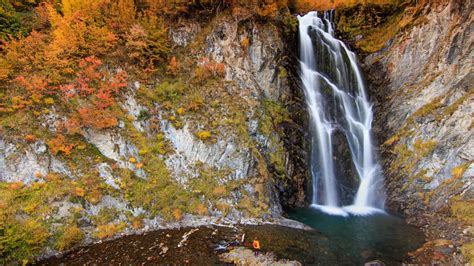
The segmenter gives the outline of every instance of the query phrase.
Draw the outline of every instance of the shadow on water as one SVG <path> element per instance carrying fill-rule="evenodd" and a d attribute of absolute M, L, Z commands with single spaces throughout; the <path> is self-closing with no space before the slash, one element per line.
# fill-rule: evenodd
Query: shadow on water
<path fill-rule="evenodd" d="M 324 245 L 325 249 L 332 253 L 330 257 L 336 259 L 327 263 L 342 264 L 362 264 L 368 261 L 375 260 L 380 260 L 389 265 L 395 265 L 400 264 L 408 252 L 413 251 L 420 247 L 424 242 L 424 238 L 422 233 L 418 228 L 409 225 L 401 218 L 386 214 L 379 214 L 368 216 L 351 216 L 345 217 L 328 215 L 318 210 L 310 208 L 292 210 L 289 214 L 289 218 L 302 222 L 319 231 L 325 238 L 318 238 L 314 244 L 318 246 Z M 314 254 L 315 257 L 324 257 L 324 254 Z"/>

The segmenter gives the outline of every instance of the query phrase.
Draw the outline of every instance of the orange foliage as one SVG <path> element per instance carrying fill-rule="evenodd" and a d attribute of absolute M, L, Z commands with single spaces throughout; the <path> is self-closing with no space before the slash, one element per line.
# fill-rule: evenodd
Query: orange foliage
<path fill-rule="evenodd" d="M 12 72 L 14 70 L 24 73 L 39 72 L 46 72 L 55 66 L 48 57 L 46 51 L 48 51 L 47 44 L 48 35 L 34 31 L 32 31 L 28 37 L 12 40 L 9 42 L 0 43 L 4 58 L 10 67 Z"/>
<path fill-rule="evenodd" d="M 97 55 L 104 54 L 112 49 L 116 44 L 117 38 L 115 34 L 106 26 L 108 21 L 106 15 L 110 8 L 106 0 L 62 0 L 62 14 L 57 11 L 51 4 L 47 6 L 49 13 L 50 22 L 52 26 L 52 31 L 53 38 L 49 47 L 52 54 L 57 57 L 68 55 L 77 54 L 81 55 L 92 54 Z"/>
<path fill-rule="evenodd" d="M 267 4 L 257 10 L 258 15 L 262 17 L 275 18 L 278 14 L 278 7 L 276 3 L 269 3 L 271 4 Z"/>
<path fill-rule="evenodd" d="M 72 194 L 78 197 L 84 197 L 85 194 L 85 190 L 83 188 L 79 187 L 74 187 L 73 192 L 72 190 Z"/>
<path fill-rule="evenodd" d="M 208 215 L 208 210 L 206 206 L 204 204 L 200 203 L 196 206 L 196 211 L 198 215 L 202 215 L 203 216 Z"/>
<path fill-rule="evenodd" d="M 73 135 L 74 134 L 80 133 L 81 128 L 80 121 L 76 118 L 69 118 L 64 122 L 62 126 L 66 130 L 67 134 Z"/>
<path fill-rule="evenodd" d="M 198 81 L 202 83 L 204 81 L 214 76 L 215 77 L 224 77 L 225 75 L 225 65 L 222 63 L 218 63 L 206 57 L 204 57 L 200 59 L 200 60 L 197 67 L 194 72 L 194 76 Z"/>
<path fill-rule="evenodd" d="M 131 27 L 129 31 L 125 36 L 125 41 L 126 39 L 125 45 L 127 49 L 127 55 L 133 60 L 135 60 L 143 64 L 146 62 L 144 56 L 146 54 L 146 50 L 148 46 L 147 41 L 147 33 L 141 24 L 136 24 Z"/>
<path fill-rule="evenodd" d="M 100 129 L 110 128 L 117 126 L 118 122 L 116 115 L 113 111 L 109 110 L 104 110 L 92 108 L 88 108 L 84 107 L 79 109 L 78 112 L 80 118 L 83 125 L 89 127 Z"/>
<path fill-rule="evenodd" d="M 61 134 L 59 134 L 54 138 L 48 141 L 47 143 L 49 148 L 54 155 L 57 155 L 58 153 L 62 153 L 66 155 L 67 156 L 71 154 L 71 150 L 75 147 L 75 144 L 68 144 L 65 137 Z"/>
<path fill-rule="evenodd" d="M 21 181 L 16 181 L 18 182 L 14 182 L 9 184 L 9 188 L 12 190 L 17 190 L 22 188 L 23 186 L 24 188 L 24 183 Z"/>
<path fill-rule="evenodd" d="M 247 50 L 250 44 L 250 41 L 248 37 L 246 36 L 242 38 L 241 43 L 242 48 L 245 52 Z"/>
<path fill-rule="evenodd" d="M 48 86 L 49 80 L 43 77 L 42 77 L 35 75 L 30 76 L 27 78 L 21 75 L 14 80 L 18 86 L 26 90 L 27 94 L 34 102 L 39 103 L 41 99 L 47 91 L 49 87 Z"/>
<path fill-rule="evenodd" d="M 32 135 L 26 135 L 24 138 L 25 141 L 31 143 L 35 142 L 37 140 L 36 136 Z"/>
<path fill-rule="evenodd" d="M 172 214 L 175 221 L 179 221 L 183 219 L 183 214 L 181 210 L 180 209 L 176 209 L 174 210 L 173 210 Z"/>
<path fill-rule="evenodd" d="M 179 65 L 175 56 L 173 56 L 170 61 L 169 65 L 167 67 L 167 73 L 171 75 L 176 76 L 178 73 L 179 69 Z"/>
<path fill-rule="evenodd" d="M 299 12 L 318 11 L 334 9 L 340 7 L 344 7 L 353 6 L 359 4 L 374 4 L 378 5 L 389 4 L 395 2 L 394 0 L 291 0 L 292 4 L 295 10 Z"/>

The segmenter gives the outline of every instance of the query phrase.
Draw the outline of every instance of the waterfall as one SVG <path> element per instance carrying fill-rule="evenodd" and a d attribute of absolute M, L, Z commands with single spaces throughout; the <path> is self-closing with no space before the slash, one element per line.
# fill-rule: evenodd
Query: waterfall
<path fill-rule="evenodd" d="M 365 84 L 354 53 L 350 51 L 344 43 L 334 37 L 334 29 L 332 21 L 333 12 L 326 12 L 320 15 L 316 12 L 311 12 L 303 16 L 299 16 L 300 54 L 300 74 L 304 90 L 306 103 L 310 117 L 311 151 L 310 163 L 313 187 L 312 206 L 330 214 L 347 216 L 349 212 L 358 215 L 364 215 L 376 212 L 382 212 L 385 198 L 381 168 L 377 161 L 376 153 L 373 146 L 373 139 L 371 130 L 373 117 L 372 106 L 368 100 L 365 90 Z M 336 176 L 334 136 L 336 131 L 342 132 L 350 150 L 352 162 L 359 180 L 359 185 L 352 204 L 348 206 L 342 206 L 339 190 L 341 176 Z"/>

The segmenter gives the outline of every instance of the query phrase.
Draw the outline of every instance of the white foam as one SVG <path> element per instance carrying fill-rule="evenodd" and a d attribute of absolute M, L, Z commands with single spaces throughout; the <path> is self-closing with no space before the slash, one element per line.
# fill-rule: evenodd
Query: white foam
<path fill-rule="evenodd" d="M 356 216 L 366 216 L 376 214 L 386 214 L 384 210 L 372 207 L 362 206 L 351 205 L 347 206 L 344 206 L 343 209 L 344 210 L 349 213 Z"/>
<path fill-rule="evenodd" d="M 322 205 L 312 204 L 311 207 L 319 210 L 327 214 L 337 216 L 341 216 L 345 217 L 349 216 L 348 212 L 346 212 L 343 208 L 337 207 L 328 206 Z"/>
<path fill-rule="evenodd" d="M 313 204 L 310 207 L 317 209 L 329 215 L 347 217 L 350 215 L 359 216 L 367 216 L 377 214 L 386 214 L 386 212 L 382 209 L 375 208 L 371 207 L 360 206 L 352 205 L 340 207 L 329 206 Z"/>

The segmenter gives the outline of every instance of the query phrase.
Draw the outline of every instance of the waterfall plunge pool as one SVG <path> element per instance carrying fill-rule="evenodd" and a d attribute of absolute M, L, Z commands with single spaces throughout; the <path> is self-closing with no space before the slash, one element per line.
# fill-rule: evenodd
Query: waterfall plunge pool
<path fill-rule="evenodd" d="M 397 265 L 401 264 L 405 256 L 410 252 L 415 250 L 423 245 L 424 241 L 423 233 L 416 227 L 409 225 L 402 219 L 396 216 L 384 213 L 377 213 L 367 216 L 354 215 L 348 214 L 343 216 L 339 215 L 332 215 L 314 208 L 302 208 L 300 209 L 295 209 L 289 212 L 289 218 L 299 221 L 313 228 L 321 233 L 325 238 L 314 239 L 314 245 L 320 247 L 314 249 L 316 253 L 312 255 L 319 261 L 315 264 L 323 264 L 328 263 L 332 265 L 350 264 L 352 265 L 362 264 L 369 261 L 378 260 L 383 262 L 387 265 Z M 317 250 L 324 250 L 329 251 L 329 254 L 319 254 Z"/>

